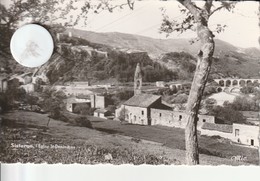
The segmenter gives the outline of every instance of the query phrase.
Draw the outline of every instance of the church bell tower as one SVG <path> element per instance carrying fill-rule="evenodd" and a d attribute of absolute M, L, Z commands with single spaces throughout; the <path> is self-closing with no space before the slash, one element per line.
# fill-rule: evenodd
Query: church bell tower
<path fill-rule="evenodd" d="M 134 78 L 134 95 L 136 95 L 141 94 L 142 82 L 142 76 L 141 72 L 140 63 L 138 63 L 136 67 Z"/>

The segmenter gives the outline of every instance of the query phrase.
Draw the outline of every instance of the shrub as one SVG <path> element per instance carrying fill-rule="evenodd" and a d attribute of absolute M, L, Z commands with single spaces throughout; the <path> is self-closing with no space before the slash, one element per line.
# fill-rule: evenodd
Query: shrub
<path fill-rule="evenodd" d="M 84 127 L 91 128 L 92 129 L 93 128 L 91 123 L 90 120 L 89 120 L 85 117 L 77 117 L 79 118 L 75 118 L 75 124 L 79 126 Z"/>

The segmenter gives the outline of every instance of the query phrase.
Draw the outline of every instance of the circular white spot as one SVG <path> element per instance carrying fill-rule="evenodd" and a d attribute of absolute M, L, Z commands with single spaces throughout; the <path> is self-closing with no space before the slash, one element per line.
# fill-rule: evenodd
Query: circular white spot
<path fill-rule="evenodd" d="M 50 58 L 53 52 L 53 46 L 54 48 L 53 40 L 50 34 L 46 29 L 39 25 L 33 24 L 29 24 L 24 26 L 23 26 L 16 31 L 12 36 L 10 46 L 11 52 L 15 60 L 20 64 L 27 67 L 37 67 L 42 65 L 47 62 Z"/>

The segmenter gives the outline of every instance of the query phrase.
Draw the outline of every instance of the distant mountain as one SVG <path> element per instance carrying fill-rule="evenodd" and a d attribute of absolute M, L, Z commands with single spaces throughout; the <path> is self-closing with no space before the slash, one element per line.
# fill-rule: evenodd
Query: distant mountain
<path fill-rule="evenodd" d="M 259 59 L 260 55 L 260 53 L 259 48 L 251 47 L 253 48 L 248 48 L 244 49 L 245 54 L 247 54 L 253 57 L 255 57 Z"/>
<path fill-rule="evenodd" d="M 148 37 L 136 35 L 113 32 L 114 33 L 99 33 L 93 32 L 74 29 L 67 29 L 67 32 L 71 31 L 73 36 L 82 38 L 92 42 L 110 46 L 117 49 L 122 50 L 128 51 L 133 50 L 137 50 L 147 52 L 152 59 L 165 65 L 171 69 L 179 69 L 183 67 L 183 65 L 179 67 L 180 63 L 177 59 L 180 58 L 178 54 L 168 54 L 171 52 L 187 52 L 183 54 L 185 58 L 190 57 L 185 55 L 188 54 L 194 58 L 188 58 L 190 60 L 189 65 L 196 64 L 196 56 L 200 46 L 200 43 L 198 42 L 190 44 L 189 39 L 155 39 Z M 260 55 L 260 50 L 256 48 L 243 48 L 237 47 L 231 44 L 221 40 L 215 38 L 215 46 L 214 59 L 211 72 L 211 76 L 214 78 L 225 77 L 240 77 L 244 78 L 251 77 L 259 77 L 260 63 L 259 59 Z M 173 59 L 170 61 L 166 61 L 166 56 L 168 60 Z M 191 71 L 186 73 L 192 73 Z"/>
<path fill-rule="evenodd" d="M 176 52 L 180 52 L 182 51 L 187 52 L 195 56 L 199 49 L 200 43 L 198 42 L 191 44 L 189 39 L 156 39 L 148 37 L 137 35 L 121 33 L 116 32 L 108 33 L 99 33 L 81 30 L 75 29 L 67 29 L 67 32 L 72 32 L 73 36 L 80 37 L 92 42 L 111 46 L 116 48 L 127 49 L 139 50 L 149 52 L 147 53 L 153 57 L 163 53 Z M 214 56 L 218 56 L 224 53 L 227 53 L 231 51 L 239 51 L 243 50 L 245 52 L 255 56 L 260 55 L 260 50 L 256 48 L 241 49 L 231 44 L 221 40 L 217 39 L 215 41 L 215 51 Z"/>

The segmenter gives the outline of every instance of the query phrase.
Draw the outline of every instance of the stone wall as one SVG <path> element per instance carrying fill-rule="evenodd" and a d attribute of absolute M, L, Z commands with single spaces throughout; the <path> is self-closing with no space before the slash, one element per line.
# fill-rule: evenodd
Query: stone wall
<path fill-rule="evenodd" d="M 186 113 L 182 112 L 178 112 L 176 111 L 174 112 L 170 110 L 166 110 L 151 108 L 151 121 L 152 125 L 161 125 L 165 126 L 174 127 L 185 128 L 185 127 L 187 123 L 187 117 Z"/>
<path fill-rule="evenodd" d="M 125 105 L 124 107 L 126 111 L 126 120 L 130 123 L 135 124 L 148 125 L 148 110 L 147 108 L 143 108 L 139 107 L 129 106 Z"/>
<path fill-rule="evenodd" d="M 126 121 L 132 124 L 135 124 L 148 125 L 148 108 L 144 108 L 132 106 L 122 105 L 120 108 L 116 109 L 115 114 L 116 120 L 119 120 L 120 115 L 124 116 Z"/>
<path fill-rule="evenodd" d="M 153 125 L 162 125 L 172 127 L 186 128 L 185 127 L 187 123 L 187 117 L 188 115 L 184 112 L 179 111 L 165 110 L 152 108 L 151 111 L 152 126 Z M 200 129 L 204 122 L 212 123 L 215 123 L 215 118 L 214 116 L 202 115 L 198 115 L 198 129 Z"/>
<path fill-rule="evenodd" d="M 233 135 L 232 133 L 228 133 L 215 130 L 201 129 L 200 128 L 201 135 L 212 136 L 218 136 L 232 140 L 233 139 Z"/>

